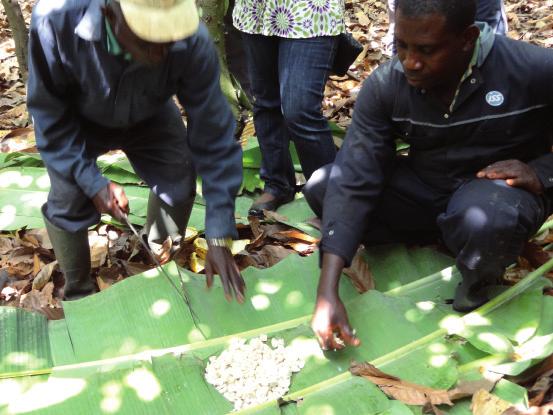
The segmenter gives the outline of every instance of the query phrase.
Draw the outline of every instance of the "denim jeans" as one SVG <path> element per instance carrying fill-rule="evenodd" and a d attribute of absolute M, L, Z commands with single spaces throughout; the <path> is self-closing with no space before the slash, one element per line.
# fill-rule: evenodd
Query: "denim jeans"
<path fill-rule="evenodd" d="M 260 146 L 262 157 L 260 175 L 265 184 L 265 191 L 279 197 L 291 196 L 295 191 L 295 175 L 288 142 L 293 141 L 296 147 L 304 175 L 308 179 L 315 170 L 334 160 L 336 152 L 328 122 L 323 116 L 321 108 L 325 85 L 334 60 L 337 44 L 337 37 L 320 37 L 301 39 L 289 39 L 272 36 L 255 35 L 242 33 L 254 101 L 254 123 Z"/>

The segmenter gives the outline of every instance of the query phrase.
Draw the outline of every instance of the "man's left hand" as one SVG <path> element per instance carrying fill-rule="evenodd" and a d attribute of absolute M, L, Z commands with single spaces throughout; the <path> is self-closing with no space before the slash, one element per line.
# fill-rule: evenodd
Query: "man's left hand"
<path fill-rule="evenodd" d="M 218 246 L 208 246 L 205 268 L 208 288 L 212 286 L 214 273 L 220 276 L 225 295 L 228 301 L 232 301 L 233 293 L 239 304 L 244 302 L 245 283 L 236 264 L 229 248 Z"/>
<path fill-rule="evenodd" d="M 505 180 L 509 186 L 522 188 L 534 194 L 540 194 L 544 191 L 543 186 L 534 169 L 527 164 L 517 160 L 506 160 L 494 163 L 488 166 L 477 173 L 477 177 L 493 180 Z"/>

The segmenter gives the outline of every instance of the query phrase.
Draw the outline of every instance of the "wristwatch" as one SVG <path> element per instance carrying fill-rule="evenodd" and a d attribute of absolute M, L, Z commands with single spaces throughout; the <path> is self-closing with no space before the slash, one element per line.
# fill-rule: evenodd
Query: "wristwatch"
<path fill-rule="evenodd" d="M 209 238 L 207 239 L 208 247 L 210 246 L 217 247 L 225 247 L 229 249 L 233 248 L 232 247 L 232 238 L 228 237 L 220 237 L 216 238 Z"/>

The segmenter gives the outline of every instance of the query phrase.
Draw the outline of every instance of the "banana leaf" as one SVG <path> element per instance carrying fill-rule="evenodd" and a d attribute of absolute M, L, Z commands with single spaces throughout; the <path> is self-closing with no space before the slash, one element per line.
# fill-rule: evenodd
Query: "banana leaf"
<path fill-rule="evenodd" d="M 458 280 L 453 269 L 433 270 L 431 275 L 410 281 L 385 293 L 374 291 L 358 296 L 345 278 L 340 289 L 352 322 L 362 341 L 362 346 L 339 352 L 322 352 L 308 326 L 319 271 L 315 256 L 305 258 L 292 255 L 274 267 L 265 270 L 249 269 L 244 274 L 249 287 L 247 302 L 242 306 L 224 301 L 220 284 L 216 284 L 211 293 L 205 293 L 203 278 L 187 272 L 185 285 L 200 323 L 196 327 L 188 309 L 163 275 L 155 270 L 128 279 L 99 294 L 78 301 L 65 303 L 66 320 L 48 323 L 49 358 L 38 360 L 35 356 L 44 356 L 46 348 L 35 343 L 25 349 L 27 358 L 18 360 L 19 367 L 7 366 L 0 374 L 0 397 L 8 387 L 15 391 L 0 407 L 0 413 L 168 413 L 218 414 L 230 412 L 233 406 L 204 381 L 203 374 L 208 356 L 221 352 L 233 336 L 249 338 L 263 333 L 281 338 L 301 351 L 306 361 L 305 368 L 294 376 L 289 394 L 279 402 L 272 402 L 245 410 L 240 413 L 270 414 L 293 413 L 301 414 L 418 413 L 416 409 L 389 400 L 378 388 L 361 378 L 353 377 L 348 371 L 351 361 L 370 361 L 384 371 L 415 383 L 436 388 L 450 388 L 460 377 L 460 355 L 464 357 L 463 367 L 477 366 L 483 358 L 506 364 L 514 358 L 501 349 L 484 352 L 461 337 L 462 328 L 482 319 L 502 322 L 494 330 L 512 342 L 513 347 L 522 347 L 537 337 L 553 334 L 550 309 L 553 299 L 538 295 L 544 282 L 540 277 L 553 263 L 543 267 L 475 313 L 461 317 L 439 298 L 451 298 Z M 3 324 L 15 325 L 23 336 L 33 336 L 26 328 L 29 313 L 17 310 L 1 313 Z M 410 255 L 404 269 L 406 275 L 416 275 L 416 269 L 431 268 L 418 260 L 430 261 L 430 253 Z M 542 307 L 532 307 L 525 317 L 537 324 L 522 327 L 513 314 L 528 305 L 527 292 Z M 3 362 L 18 349 L 18 344 L 1 344 L 0 353 Z M 375 279 L 384 280 L 387 270 L 381 262 Z M 178 279 L 174 263 L 165 267 L 174 280 Z M 533 333 L 517 338 L 513 333 L 532 327 Z M 36 374 L 40 379 L 31 385 L 28 374 Z M 507 313 L 513 317 L 514 324 L 510 327 Z M 446 260 L 438 255 L 436 265 Z"/>

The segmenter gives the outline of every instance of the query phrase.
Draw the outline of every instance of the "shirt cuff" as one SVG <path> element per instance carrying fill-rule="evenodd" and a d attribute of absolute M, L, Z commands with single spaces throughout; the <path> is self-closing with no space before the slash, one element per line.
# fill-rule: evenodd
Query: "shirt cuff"
<path fill-rule="evenodd" d="M 527 163 L 529 166 L 533 168 L 541 182 L 543 186 L 545 191 L 551 190 L 553 187 L 553 153 L 549 153 Z"/>
<path fill-rule="evenodd" d="M 353 229 L 347 225 L 339 222 L 332 222 L 324 226 L 322 239 L 320 244 L 321 258 L 324 253 L 330 253 L 340 256 L 345 262 L 345 268 L 349 267 L 358 249 L 360 242 L 359 242 L 361 235 L 357 235 Z"/>

